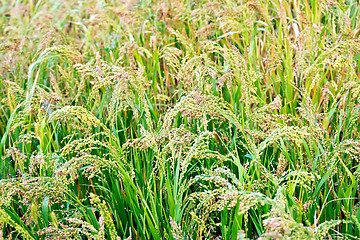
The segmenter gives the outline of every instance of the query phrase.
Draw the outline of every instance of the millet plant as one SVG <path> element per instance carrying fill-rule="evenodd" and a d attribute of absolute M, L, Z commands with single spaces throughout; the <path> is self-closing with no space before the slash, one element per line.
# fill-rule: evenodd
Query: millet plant
<path fill-rule="evenodd" d="M 360 211 L 359 207 L 360 155 L 360 8 L 357 0 L 307 0 L 86 0 L 0 0 L 0 239 L 174 239 L 360 239 Z"/>

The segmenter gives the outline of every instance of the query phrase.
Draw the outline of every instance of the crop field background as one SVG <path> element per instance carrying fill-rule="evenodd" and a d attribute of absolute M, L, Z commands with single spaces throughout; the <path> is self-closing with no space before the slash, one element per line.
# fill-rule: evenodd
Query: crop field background
<path fill-rule="evenodd" d="M 357 1 L 305 0 L 212 1 L 200 0 L 77 1 L 67 0 L 0 0 L 0 239 L 218 239 L 360 239 L 359 183 L 360 179 L 360 102 L 360 8 Z"/>

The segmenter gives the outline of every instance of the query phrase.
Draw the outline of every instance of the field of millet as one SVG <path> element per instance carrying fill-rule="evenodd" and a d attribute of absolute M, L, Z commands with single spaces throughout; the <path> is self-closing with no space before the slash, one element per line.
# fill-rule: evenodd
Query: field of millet
<path fill-rule="evenodd" d="M 356 0 L 260 0 L 256 1 L 228 0 L 86 0 L 0 0 L 0 239 L 170 239 L 174 240 L 187 239 L 360 239 L 360 164 L 360 122 L 360 6 Z"/>

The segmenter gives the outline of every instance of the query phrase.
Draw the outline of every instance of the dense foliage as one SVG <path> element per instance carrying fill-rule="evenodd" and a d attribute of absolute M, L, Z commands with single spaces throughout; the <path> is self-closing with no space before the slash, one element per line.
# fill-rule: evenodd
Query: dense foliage
<path fill-rule="evenodd" d="M 309 0 L 210 1 L 202 0 L 131 1 L 101 0 L 78 1 L 66 0 L 0 0 L 0 239 L 293 239 L 359 239 L 360 229 L 359 189 L 360 173 L 359 158 L 360 78 L 360 9 L 357 1 Z"/>

